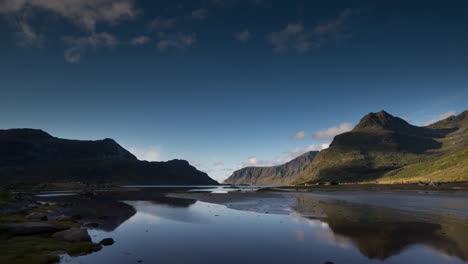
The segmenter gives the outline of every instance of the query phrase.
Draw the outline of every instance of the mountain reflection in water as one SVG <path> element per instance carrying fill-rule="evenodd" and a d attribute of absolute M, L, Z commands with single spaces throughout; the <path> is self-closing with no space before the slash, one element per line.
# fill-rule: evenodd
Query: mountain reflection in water
<path fill-rule="evenodd" d="M 305 217 L 312 212 L 325 216 L 319 219 L 328 225 L 335 235 L 347 238 L 354 242 L 362 254 L 372 259 L 384 260 L 400 253 L 405 249 L 413 245 L 426 245 L 448 256 L 455 256 L 464 261 L 468 261 L 468 223 L 464 221 L 446 217 L 442 215 L 434 216 L 419 216 L 409 212 L 372 206 L 359 205 L 335 200 L 319 200 L 303 195 L 296 195 L 296 202 L 293 207 L 297 212 L 302 213 Z"/>
<path fill-rule="evenodd" d="M 128 201 L 124 202 L 135 208 L 136 213 L 112 232 L 97 230 L 90 230 L 94 242 L 106 237 L 112 237 L 116 242 L 113 246 L 105 247 L 100 251 L 90 255 L 77 257 L 62 256 L 62 263 L 136 263 L 140 260 L 144 263 L 322 263 L 329 261 L 336 263 L 425 263 L 464 263 L 467 259 L 468 246 L 467 222 L 439 215 L 433 216 L 423 216 L 408 212 L 329 200 L 325 201 L 302 195 L 293 195 L 294 201 L 289 215 L 277 215 L 229 209 L 225 206 L 186 199 L 169 198 L 156 201 Z"/>

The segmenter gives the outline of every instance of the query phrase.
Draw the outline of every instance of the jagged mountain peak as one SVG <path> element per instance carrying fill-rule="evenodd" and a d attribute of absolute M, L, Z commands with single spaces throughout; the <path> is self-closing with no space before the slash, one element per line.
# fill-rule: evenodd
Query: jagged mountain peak
<path fill-rule="evenodd" d="M 405 127 L 412 126 L 409 123 L 402 119 L 394 116 L 383 110 L 375 113 L 370 113 L 364 116 L 356 126 L 353 130 L 355 131 L 365 129 L 378 129 L 393 130 L 400 129 Z"/>

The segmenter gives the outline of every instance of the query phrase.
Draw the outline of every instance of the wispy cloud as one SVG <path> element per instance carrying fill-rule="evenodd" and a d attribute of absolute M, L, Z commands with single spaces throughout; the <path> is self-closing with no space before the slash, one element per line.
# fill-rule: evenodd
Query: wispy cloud
<path fill-rule="evenodd" d="M 33 29 L 32 25 L 28 22 L 28 16 L 26 15 L 19 19 L 18 20 L 17 26 L 18 30 L 16 36 L 19 45 L 25 47 L 41 46 L 45 40 L 45 36 L 42 34 Z"/>
<path fill-rule="evenodd" d="M 130 42 L 130 44 L 137 46 L 139 46 L 147 44 L 150 42 L 151 42 L 151 38 L 147 36 L 136 36 L 138 37 L 134 37 Z"/>
<path fill-rule="evenodd" d="M 150 30 L 155 32 L 156 36 L 155 43 L 156 41 L 156 47 L 161 51 L 165 51 L 171 49 L 186 49 L 191 47 L 196 43 L 197 39 L 196 33 L 188 33 L 180 31 L 176 31 L 177 22 L 177 18 L 166 18 L 158 17 L 152 21 L 149 26 Z"/>
<path fill-rule="evenodd" d="M 351 123 L 343 123 L 335 127 L 332 127 L 321 130 L 315 133 L 314 136 L 315 139 L 324 140 L 330 140 L 334 138 L 335 136 L 349 131 L 352 130 L 353 126 Z"/>
<path fill-rule="evenodd" d="M 313 49 L 318 49 L 328 42 L 341 39 L 349 38 L 350 34 L 345 31 L 345 22 L 352 13 L 351 9 L 346 9 L 335 19 L 321 23 L 310 29 L 306 29 L 303 23 L 291 23 L 285 26 L 282 30 L 268 34 L 266 38 L 268 42 L 272 47 L 275 52 L 285 52 L 292 49 L 300 52 L 304 52 Z"/>
<path fill-rule="evenodd" d="M 88 36 L 81 37 L 77 37 L 71 36 L 64 37 L 64 42 L 71 46 L 65 51 L 64 56 L 65 60 L 70 63 L 79 63 L 81 59 L 83 53 L 89 48 L 95 49 L 100 47 L 111 48 L 115 47 L 118 43 L 116 37 L 106 32 L 99 33 L 93 33 Z"/>
<path fill-rule="evenodd" d="M 305 138 L 306 136 L 306 135 L 305 131 L 300 131 L 291 136 L 292 139 L 297 140 L 301 140 Z"/>
<path fill-rule="evenodd" d="M 158 35 L 157 48 L 162 51 L 164 51 L 172 48 L 179 49 L 186 49 L 190 47 L 195 44 L 196 40 L 196 35 L 195 33 L 173 32 L 159 32 Z"/>
<path fill-rule="evenodd" d="M 203 20 L 207 17 L 207 13 L 208 13 L 207 9 L 203 8 L 198 8 L 200 9 L 193 10 L 191 14 L 191 17 L 194 19 Z"/>
<path fill-rule="evenodd" d="M 252 36 L 251 32 L 247 29 L 244 30 L 240 32 L 236 32 L 234 35 L 235 39 L 239 41 L 244 43 L 248 42 L 251 38 Z"/>
<path fill-rule="evenodd" d="M 122 20 L 135 17 L 139 13 L 134 5 L 133 0 L 75 0 L 71 1 L 57 0 L 9 0 L 0 2 L 0 13 L 20 14 L 27 9 L 30 13 L 36 10 L 50 12 L 71 22 L 90 32 L 96 31 L 96 24 L 102 22 L 112 24 L 116 24 Z"/>
<path fill-rule="evenodd" d="M 453 116 L 457 114 L 457 112 L 453 111 L 448 111 L 448 112 L 441 114 L 435 118 L 427 121 L 425 122 L 423 122 L 422 126 L 425 126 L 430 125 L 434 123 L 445 119 L 451 116 Z"/>

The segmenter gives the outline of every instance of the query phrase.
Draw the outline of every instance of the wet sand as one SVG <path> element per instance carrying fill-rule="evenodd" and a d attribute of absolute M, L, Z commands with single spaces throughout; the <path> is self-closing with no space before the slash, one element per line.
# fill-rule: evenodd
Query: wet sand
<path fill-rule="evenodd" d="M 233 192 L 225 194 L 205 193 L 172 193 L 168 195 L 169 197 L 190 199 L 211 203 L 221 204 L 233 209 L 260 212 L 287 214 L 294 204 L 295 198 L 298 194 L 310 197 L 319 201 L 341 201 L 354 204 L 388 208 L 399 210 L 431 214 L 441 214 L 455 217 L 461 219 L 468 220 L 468 192 L 462 192 L 453 193 L 437 192 L 427 193 L 423 191 L 384 191 L 380 192 L 366 191 L 300 192 L 292 191 L 290 192 Z"/>

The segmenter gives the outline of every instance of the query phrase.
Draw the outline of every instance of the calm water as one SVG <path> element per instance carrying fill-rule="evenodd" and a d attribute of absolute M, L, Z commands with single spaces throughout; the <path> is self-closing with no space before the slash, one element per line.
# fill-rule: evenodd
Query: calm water
<path fill-rule="evenodd" d="M 233 186 L 225 185 L 221 186 L 217 185 L 125 185 L 121 187 L 128 188 L 155 188 L 172 189 L 170 188 L 176 189 L 187 188 L 189 192 L 199 192 L 222 193 L 226 193 L 238 191 L 255 191 L 261 188 L 268 187 L 272 186 Z"/>
<path fill-rule="evenodd" d="M 305 196 L 297 195 L 293 206 L 285 210 L 284 215 L 267 214 L 229 209 L 225 206 L 201 202 L 169 204 L 147 201 L 130 201 L 126 202 L 136 208 L 137 213 L 110 232 L 90 230 L 94 242 L 110 236 L 115 240 L 115 244 L 91 255 L 76 257 L 63 256 L 62 263 L 139 263 L 169 263 L 174 264 L 201 263 L 323 263 L 330 261 L 337 263 L 417 263 L 466 263 L 468 252 L 468 227 L 465 221 L 445 217 L 441 215 L 419 217 L 410 212 L 367 206 L 356 205 L 333 201 L 321 201 Z"/>

